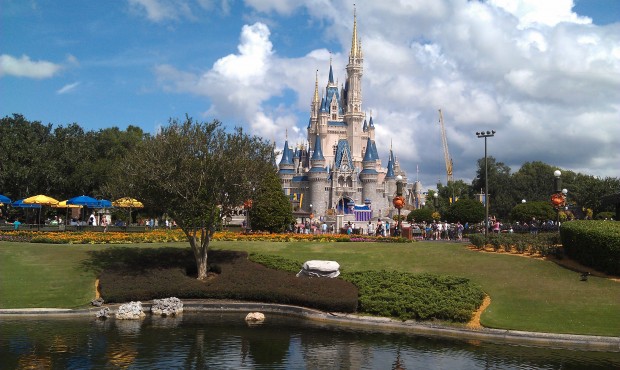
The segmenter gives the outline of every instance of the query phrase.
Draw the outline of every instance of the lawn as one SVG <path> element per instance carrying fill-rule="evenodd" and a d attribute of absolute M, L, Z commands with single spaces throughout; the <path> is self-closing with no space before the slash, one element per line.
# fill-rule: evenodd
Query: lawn
<path fill-rule="evenodd" d="M 467 249 L 464 244 L 432 242 L 420 242 L 411 244 L 294 242 L 290 243 L 255 242 L 212 242 L 212 248 L 272 254 L 300 261 L 315 259 L 336 260 L 344 271 L 383 270 L 394 270 L 417 273 L 426 272 L 467 277 L 481 285 L 491 298 L 492 303 L 482 316 L 482 324 L 487 327 L 544 332 L 620 336 L 620 283 L 592 276 L 587 282 L 581 282 L 578 273 L 561 267 L 551 262 L 503 254 L 484 253 Z M 85 269 L 83 262 L 89 258 L 88 251 L 110 248 L 102 245 L 57 245 L 1 242 L 0 247 L 0 308 L 31 307 L 81 307 L 94 298 L 95 271 Z M 136 244 L 126 246 L 132 248 L 155 248 L 163 244 Z M 186 247 L 185 243 L 171 243 L 164 246 Z"/>

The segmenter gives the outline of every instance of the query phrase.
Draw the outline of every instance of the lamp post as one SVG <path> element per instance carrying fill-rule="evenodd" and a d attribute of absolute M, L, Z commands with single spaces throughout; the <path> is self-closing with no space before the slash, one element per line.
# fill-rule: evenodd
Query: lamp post
<path fill-rule="evenodd" d="M 437 192 L 433 194 L 434 199 L 433 200 L 433 204 L 436 212 L 439 206 L 438 194 Z"/>
<path fill-rule="evenodd" d="M 400 236 L 402 233 L 401 214 L 401 210 L 405 204 L 404 199 L 402 195 L 403 193 L 403 181 L 402 183 L 403 178 L 400 174 L 396 178 L 396 183 L 397 187 L 396 196 L 393 200 L 393 204 L 398 211 L 398 219 L 396 229 L 397 236 Z"/>
<path fill-rule="evenodd" d="M 487 145 L 487 137 L 493 137 L 496 132 L 495 130 L 488 130 L 486 131 L 475 132 L 478 138 L 484 138 L 484 145 L 485 151 L 484 149 L 485 169 L 485 200 L 484 198 L 485 204 L 485 227 L 484 231 L 485 241 L 488 236 L 489 220 L 489 212 L 488 189 L 488 168 Z"/>
<path fill-rule="evenodd" d="M 559 233 L 560 217 L 560 211 L 566 204 L 566 198 L 568 191 L 567 189 L 562 189 L 561 175 L 561 171 L 555 169 L 554 173 L 554 192 L 551 196 L 551 201 L 553 206 L 556 210 L 557 214 L 557 218 L 556 222 L 558 227 L 558 231 Z"/>
<path fill-rule="evenodd" d="M 524 199 L 522 199 L 521 203 L 524 204 L 526 203 L 526 200 Z"/>

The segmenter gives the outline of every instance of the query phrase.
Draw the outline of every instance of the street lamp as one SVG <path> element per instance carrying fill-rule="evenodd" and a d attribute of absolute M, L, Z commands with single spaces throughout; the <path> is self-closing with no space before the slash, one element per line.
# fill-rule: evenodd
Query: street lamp
<path fill-rule="evenodd" d="M 526 202 L 525 198 L 524 200 L 523 198 L 521 202 L 523 203 L 521 204 L 523 204 L 527 203 Z"/>
<path fill-rule="evenodd" d="M 484 234 L 486 239 L 488 235 L 489 221 L 489 212 L 488 189 L 488 168 L 487 145 L 487 137 L 493 137 L 496 132 L 495 130 L 490 130 L 484 131 L 476 132 L 477 138 L 484 138 L 484 143 L 485 151 L 484 155 L 485 161 L 485 200 L 484 198 L 485 204 L 485 225 Z"/>
<path fill-rule="evenodd" d="M 403 208 L 405 201 L 402 195 L 403 193 L 403 181 L 402 183 L 403 178 L 400 174 L 396 178 L 396 186 L 397 184 L 396 196 L 393 200 L 393 204 L 398 211 L 398 218 L 396 230 L 397 236 L 399 236 L 402 234 L 401 213 L 401 209 Z"/>
<path fill-rule="evenodd" d="M 436 212 L 439 206 L 438 193 L 434 193 L 433 195 L 434 199 L 433 200 L 433 204 L 435 208 L 435 210 Z"/>
<path fill-rule="evenodd" d="M 554 192 L 551 196 L 551 201 L 553 206 L 557 212 L 557 221 L 558 231 L 559 233 L 560 219 L 560 210 L 563 209 L 566 204 L 566 199 L 568 191 L 567 189 L 562 189 L 561 176 L 561 171 L 555 169 L 554 174 Z"/>

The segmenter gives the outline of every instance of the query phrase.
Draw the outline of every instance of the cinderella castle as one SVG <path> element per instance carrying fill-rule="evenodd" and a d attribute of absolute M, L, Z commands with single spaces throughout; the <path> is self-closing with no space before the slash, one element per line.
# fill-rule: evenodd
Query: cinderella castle
<path fill-rule="evenodd" d="M 278 172 L 284 193 L 290 197 L 294 210 L 298 215 L 311 214 L 317 218 L 342 215 L 339 221 L 366 221 L 379 217 L 390 217 L 395 211 L 392 201 L 397 189 L 397 181 L 402 181 L 406 199 L 413 200 L 417 192 L 407 185 L 407 176 L 400 168 L 391 147 L 387 161 L 387 167 L 383 167 L 375 141 L 375 126 L 372 115 L 367 119 L 362 104 L 363 55 L 361 42 L 358 38 L 356 19 L 354 14 L 352 41 L 346 70 L 347 76 L 344 85 L 339 88 L 334 79 L 331 61 L 328 80 L 323 95 L 319 97 L 318 72 L 315 81 L 314 93 L 310 106 L 310 116 L 307 128 L 307 145 L 299 145 L 293 149 L 286 140 L 278 167 Z"/>

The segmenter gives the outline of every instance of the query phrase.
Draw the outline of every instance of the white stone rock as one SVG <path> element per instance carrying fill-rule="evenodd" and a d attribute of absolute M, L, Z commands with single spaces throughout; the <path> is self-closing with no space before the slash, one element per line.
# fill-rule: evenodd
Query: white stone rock
<path fill-rule="evenodd" d="M 169 297 L 171 298 L 157 299 L 153 300 L 153 305 L 152 303 L 151 310 L 152 314 L 164 316 L 177 315 L 183 312 L 183 304 L 179 298 L 173 297 Z"/>
<path fill-rule="evenodd" d="M 334 261 L 315 260 L 311 260 L 304 263 L 302 269 L 296 276 L 324 277 L 333 278 L 339 276 L 340 273 L 339 270 L 340 265 Z"/>
<path fill-rule="evenodd" d="M 250 322 L 261 322 L 265 320 L 265 316 L 263 313 L 259 312 L 250 312 L 252 313 L 248 313 L 245 318 L 245 321 Z"/>
<path fill-rule="evenodd" d="M 145 315 L 143 311 L 141 302 L 132 302 L 121 305 L 118 309 L 115 315 L 116 318 L 122 320 L 133 320 L 143 318 Z"/>

